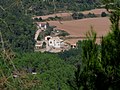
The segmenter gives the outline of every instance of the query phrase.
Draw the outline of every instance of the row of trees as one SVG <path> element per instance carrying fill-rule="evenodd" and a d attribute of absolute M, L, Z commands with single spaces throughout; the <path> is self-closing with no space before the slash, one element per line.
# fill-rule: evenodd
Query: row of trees
<path fill-rule="evenodd" d="M 99 16 L 104 17 L 108 16 L 109 15 L 105 12 L 103 12 L 99 15 L 93 14 L 95 13 L 91 13 L 89 12 L 88 14 L 78 13 L 80 12 L 76 12 L 71 15 L 73 19 L 79 19 L 88 18 L 101 17 Z M 59 21 L 63 20 L 62 17 L 54 16 L 56 17 L 49 17 L 46 19 L 42 19 L 41 17 L 39 18 L 34 18 L 35 23 L 36 22 L 40 22 L 51 21 L 55 21 L 59 20 Z"/>
<path fill-rule="evenodd" d="M 94 14 L 95 13 L 89 13 L 85 15 L 86 14 L 80 13 L 76 13 L 76 12 L 72 14 L 73 19 L 77 19 L 90 18 L 99 17 L 99 16 Z M 109 15 L 104 12 L 102 12 L 100 16 L 102 17 L 105 17 Z"/>

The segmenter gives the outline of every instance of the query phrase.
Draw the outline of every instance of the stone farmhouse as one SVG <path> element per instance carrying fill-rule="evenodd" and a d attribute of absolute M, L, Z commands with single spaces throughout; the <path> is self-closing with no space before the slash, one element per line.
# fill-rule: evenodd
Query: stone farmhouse
<path fill-rule="evenodd" d="M 40 40 L 38 40 L 38 36 L 39 36 L 41 32 L 46 30 L 48 25 L 47 23 L 37 23 L 37 29 L 38 29 L 35 34 L 35 38 L 34 38 L 36 42 L 35 47 L 35 51 L 46 52 L 44 51 L 48 52 L 52 52 L 55 53 L 70 49 L 70 48 L 69 44 L 65 43 L 64 40 L 63 41 L 60 37 L 53 35 L 55 36 L 45 36 L 44 39 Z"/>
<path fill-rule="evenodd" d="M 56 48 L 60 48 L 65 45 L 64 44 L 63 40 L 58 37 L 55 37 L 47 36 L 46 35 L 45 40 L 48 41 L 48 45 L 51 47 Z"/>

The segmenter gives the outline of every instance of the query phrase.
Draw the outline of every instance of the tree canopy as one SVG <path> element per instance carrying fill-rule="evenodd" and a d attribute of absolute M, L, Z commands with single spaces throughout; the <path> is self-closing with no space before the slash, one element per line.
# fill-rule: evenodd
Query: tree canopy
<path fill-rule="evenodd" d="M 3 40 L 4 40 L 5 45 L 6 49 L 8 47 L 16 51 L 20 51 L 18 52 L 25 51 L 33 51 L 34 47 L 34 35 L 36 28 L 34 26 L 32 19 L 30 15 L 26 15 L 25 13 L 24 6 L 19 2 L 15 1 L 15 2 L 12 0 L 13 1 L 7 0 L 5 1 L 0 1 L 0 6 L 1 4 L 0 11 L 0 31 L 2 35 Z"/>

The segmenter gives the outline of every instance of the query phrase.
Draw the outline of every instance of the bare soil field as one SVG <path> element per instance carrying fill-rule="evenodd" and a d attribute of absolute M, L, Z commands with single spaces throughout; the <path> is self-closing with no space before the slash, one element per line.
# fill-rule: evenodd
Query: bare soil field
<path fill-rule="evenodd" d="M 101 18 L 89 18 L 77 20 L 67 21 L 61 21 L 61 23 L 58 21 L 49 21 L 49 24 L 54 26 L 58 26 L 55 28 L 62 30 L 63 30 L 69 33 L 71 37 L 83 37 L 87 36 L 85 35 L 87 31 L 88 32 L 90 29 L 91 31 L 91 26 L 92 26 L 94 31 L 97 33 L 97 37 L 101 37 L 107 35 L 108 32 L 110 32 L 110 26 L 111 24 L 108 17 L 103 17 L 105 18 L 99 17 Z M 72 43 L 76 43 L 78 40 L 82 40 L 80 39 L 69 39 L 68 42 L 74 44 Z M 97 39 L 98 44 L 100 41 L 100 39 Z"/>
<path fill-rule="evenodd" d="M 94 10 L 85 11 L 81 12 L 84 14 L 93 13 L 97 15 L 103 13 L 101 12 L 105 12 L 107 15 L 108 13 L 106 9 L 92 9 Z"/>
<path fill-rule="evenodd" d="M 77 20 L 67 21 L 61 21 L 61 23 L 58 21 L 49 21 L 50 26 L 51 25 L 58 26 L 55 28 L 60 29 L 66 31 L 72 36 L 79 37 L 85 36 L 86 32 L 90 30 L 91 30 L 91 26 L 92 26 L 94 30 L 97 34 L 98 38 L 99 37 L 106 35 L 110 30 L 110 22 L 108 17 L 103 17 L 105 18 L 90 18 Z"/>

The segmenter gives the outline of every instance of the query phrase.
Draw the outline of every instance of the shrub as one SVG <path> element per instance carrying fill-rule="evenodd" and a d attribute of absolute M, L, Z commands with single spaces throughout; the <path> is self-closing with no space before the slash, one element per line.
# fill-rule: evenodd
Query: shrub
<path fill-rule="evenodd" d="M 104 12 L 102 12 L 101 15 L 101 17 L 106 17 L 108 15 Z"/>
<path fill-rule="evenodd" d="M 63 30 L 60 30 L 60 34 L 57 36 L 64 36 L 64 37 L 69 35 L 69 33 Z"/>
<path fill-rule="evenodd" d="M 46 48 L 46 42 L 43 42 L 42 48 Z"/>
<path fill-rule="evenodd" d="M 48 20 L 55 20 L 55 18 L 53 17 L 48 17 Z"/>
<path fill-rule="evenodd" d="M 35 18 L 34 21 L 41 22 L 39 21 L 43 21 L 43 20 L 40 16 L 40 18 Z"/>
<path fill-rule="evenodd" d="M 84 18 L 84 14 L 82 13 L 73 13 L 72 15 L 73 19 L 80 19 Z"/>
<path fill-rule="evenodd" d="M 86 17 L 89 18 L 93 18 L 97 16 L 93 13 L 91 13 L 89 12 Z"/>

